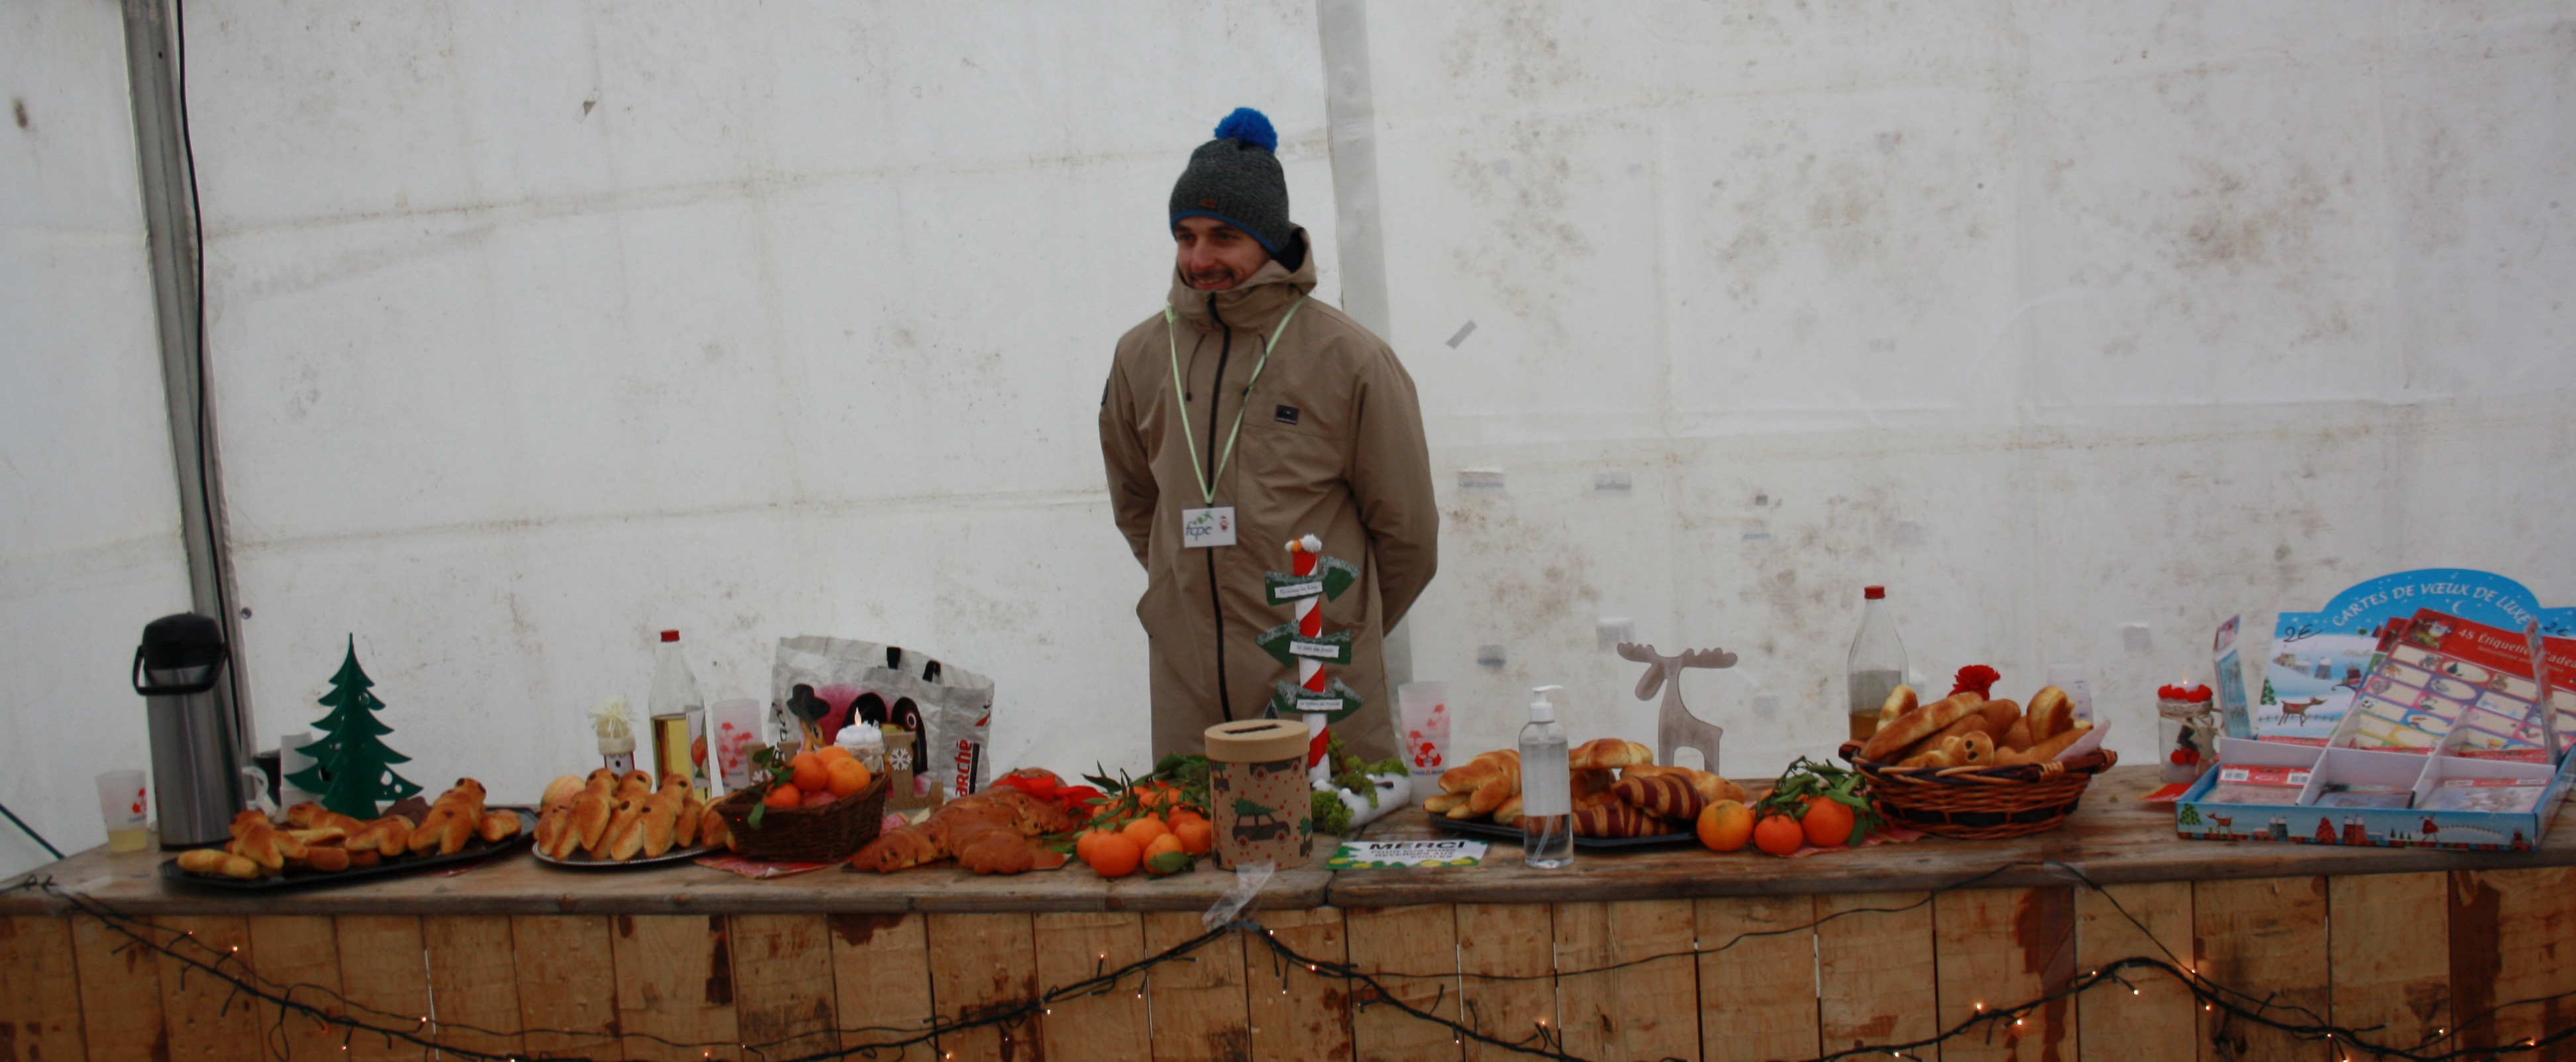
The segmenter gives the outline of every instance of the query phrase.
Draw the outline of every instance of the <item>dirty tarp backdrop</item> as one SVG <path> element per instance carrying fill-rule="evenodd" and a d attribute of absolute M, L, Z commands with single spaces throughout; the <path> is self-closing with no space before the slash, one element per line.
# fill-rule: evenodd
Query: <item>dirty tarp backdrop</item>
<path fill-rule="evenodd" d="M 995 677 L 995 766 L 1143 766 L 1145 644 L 1130 611 L 1142 578 L 1109 520 L 1092 423 L 1113 337 L 1159 309 L 1170 261 L 1163 202 L 1187 152 L 1230 107 L 1261 106 L 1277 123 L 1296 216 L 1317 238 L 1324 297 L 1376 315 L 1421 388 L 1445 521 L 1441 573 L 1410 622 L 1414 675 L 1451 681 L 1461 749 L 1508 742 L 1529 684 L 1556 682 L 1574 734 L 1652 737 L 1652 712 L 1607 636 L 1737 651 L 1736 670 L 1693 673 L 1688 700 L 1729 729 L 1728 773 L 1759 774 L 1839 741 L 1842 662 L 1864 582 L 1885 582 L 1917 671 L 1990 661 L 2020 697 L 2052 662 L 2086 660 L 2123 753 L 2150 747 L 2152 687 L 2205 664 L 2210 628 L 2240 610 L 2250 632 L 2381 571 L 2454 564 L 2516 576 L 2552 605 L 2576 601 L 2567 491 L 2576 349 L 2576 15 L 2562 5 L 2362 3 L 1567 4 L 375 5 L 189 3 L 189 104 L 207 240 L 209 357 L 258 732 L 302 726 L 351 632 L 419 779 L 478 775 L 511 800 L 596 759 L 581 710 L 610 693 L 645 699 L 655 630 L 677 626 L 709 697 L 760 694 L 777 637 L 821 633 L 906 644 Z M 0 225 L 0 459 L 0 797 L 65 845 L 97 843 L 88 775 L 145 761 L 142 715 L 124 672 L 142 622 L 186 604 L 116 6 L 103 0 L 29 0 L 0 13 Z M 41 859 L 15 835 L 0 838 L 0 871 Z"/>

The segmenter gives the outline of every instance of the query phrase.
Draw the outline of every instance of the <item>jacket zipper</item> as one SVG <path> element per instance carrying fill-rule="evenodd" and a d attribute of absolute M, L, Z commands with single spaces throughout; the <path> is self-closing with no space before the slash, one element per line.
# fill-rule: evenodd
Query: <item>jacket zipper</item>
<path fill-rule="evenodd" d="M 1212 294 L 1208 302 L 1210 317 L 1220 326 L 1221 338 L 1220 356 L 1212 385 L 1206 458 L 1211 476 L 1219 475 L 1217 448 L 1218 421 L 1227 366 L 1230 357 L 1231 331 L 1219 314 L 1215 298 Z M 1205 550 L 1215 635 L 1216 664 L 1221 710 L 1226 721 L 1233 721 L 1224 655 L 1224 625 L 1215 558 L 1216 549 Z"/>

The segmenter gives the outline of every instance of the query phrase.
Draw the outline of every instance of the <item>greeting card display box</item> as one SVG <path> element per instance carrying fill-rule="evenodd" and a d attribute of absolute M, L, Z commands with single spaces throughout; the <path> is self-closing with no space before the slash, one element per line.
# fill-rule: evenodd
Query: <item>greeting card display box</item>
<path fill-rule="evenodd" d="M 2429 755 L 2224 738 L 2219 741 L 2219 768 L 2207 772 L 2176 801 L 2177 834 L 2186 839 L 2441 848 L 2486 851 L 2528 851 L 2539 843 L 2568 788 L 2576 756 L 2553 763 L 2440 754 Z M 2228 781 L 2232 768 L 2263 777 L 2286 779 L 2298 785 L 2297 802 L 2290 804 L 2237 802 L 2211 799 Z M 2317 806 L 2318 799 L 2338 787 L 2403 786 L 2412 798 L 2409 808 Z M 2457 809 L 2500 802 L 2485 798 L 2506 793 L 2524 794 L 2523 783 L 2537 788 L 2538 796 L 2527 810 L 2489 811 Z"/>

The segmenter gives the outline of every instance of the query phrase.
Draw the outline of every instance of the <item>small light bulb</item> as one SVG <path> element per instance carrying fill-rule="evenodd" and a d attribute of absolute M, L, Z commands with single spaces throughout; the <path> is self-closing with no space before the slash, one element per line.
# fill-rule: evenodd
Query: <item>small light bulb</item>
<path fill-rule="evenodd" d="M 2016 1018 L 2013 1024 L 2017 1027 L 2022 1026 L 2024 1023 L 2022 1019 Z"/>

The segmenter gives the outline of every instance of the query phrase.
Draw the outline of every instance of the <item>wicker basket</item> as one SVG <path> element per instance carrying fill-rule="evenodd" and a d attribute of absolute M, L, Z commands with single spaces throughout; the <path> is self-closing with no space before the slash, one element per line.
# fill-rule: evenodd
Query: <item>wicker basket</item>
<path fill-rule="evenodd" d="M 751 859 L 772 862 L 832 862 L 847 859 L 879 836 L 889 784 L 887 775 L 879 773 L 867 790 L 819 807 L 769 808 L 756 828 L 747 822 L 766 790 L 743 790 L 719 800 L 714 809 L 725 819 L 741 855 Z"/>
<path fill-rule="evenodd" d="M 1839 754 L 1865 776 L 1880 810 L 1891 822 L 1935 835 L 1963 839 L 1994 839 L 2021 836 L 2057 828 L 2075 810 L 2092 777 L 2116 763 L 2116 754 L 2104 748 L 2066 761 L 1993 767 L 1901 768 L 1858 759 L 1859 742 L 1843 744 Z"/>

